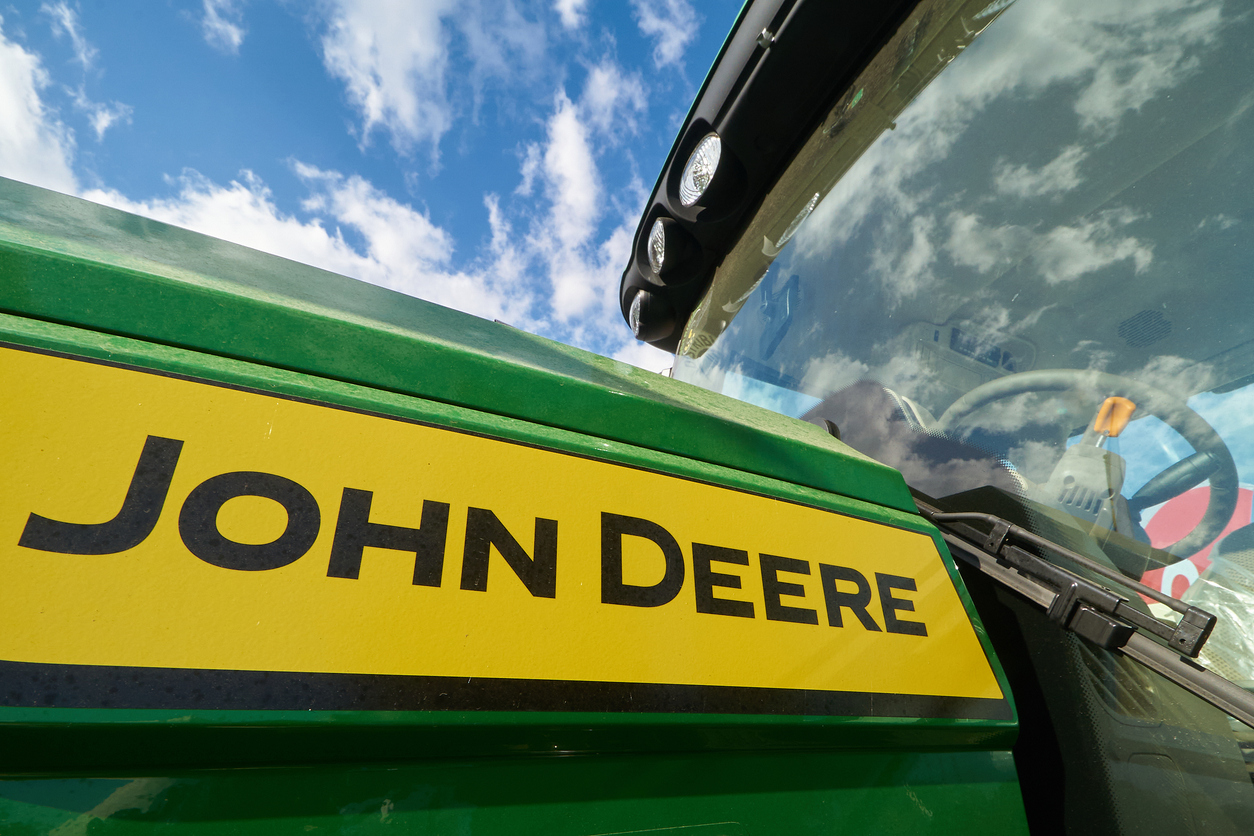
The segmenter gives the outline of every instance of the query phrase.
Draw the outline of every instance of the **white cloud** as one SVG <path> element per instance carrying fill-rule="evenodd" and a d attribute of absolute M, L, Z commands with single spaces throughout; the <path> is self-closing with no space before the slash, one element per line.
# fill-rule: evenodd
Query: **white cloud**
<path fill-rule="evenodd" d="M 866 377 L 870 369 L 865 363 L 839 351 L 830 351 L 826 354 L 813 356 L 806 363 L 800 388 L 803 392 L 827 394 L 838 391 Z"/>
<path fill-rule="evenodd" d="M 115 124 L 122 122 L 130 123 L 133 113 L 133 107 L 119 102 L 105 103 L 92 102 L 87 96 L 85 90 L 85 85 L 81 85 L 76 89 L 69 91 L 76 109 L 82 112 L 87 116 L 98 141 L 102 140 L 106 131 Z"/>
<path fill-rule="evenodd" d="M 243 13 L 241 0 L 203 0 L 203 15 L 201 21 L 201 27 L 204 39 L 212 47 L 228 54 L 237 54 L 246 34 L 242 24 Z"/>
<path fill-rule="evenodd" d="M 514 193 L 519 196 L 530 196 L 533 192 L 535 178 L 540 169 L 541 157 L 541 150 L 538 143 L 528 143 L 523 152 L 520 167 L 521 180 Z"/>
<path fill-rule="evenodd" d="M 40 11 L 50 17 L 53 34 L 56 38 L 68 37 L 75 54 L 75 61 L 80 64 L 84 74 L 84 81 L 75 88 L 66 88 L 75 109 L 85 115 L 98 141 L 102 140 L 106 130 L 120 122 L 130 122 L 133 112 L 133 107 L 116 101 L 109 103 L 98 103 L 91 100 L 86 93 L 86 77 L 93 68 L 99 56 L 99 51 L 86 39 L 77 10 L 64 1 L 53 4 L 43 3 Z"/>
<path fill-rule="evenodd" d="M 514 237 L 512 226 L 500 208 L 498 195 L 489 194 L 484 197 L 484 207 L 488 210 L 491 235 L 488 251 L 490 255 L 488 262 L 493 276 L 502 286 L 515 288 L 515 292 L 520 293 L 526 278 L 525 273 L 527 265 L 526 256 L 522 253 Z"/>
<path fill-rule="evenodd" d="M 190 170 L 171 180 L 169 194 L 137 200 L 105 187 L 81 191 L 72 174 L 75 151 L 73 136 L 43 104 L 40 93 L 50 83 L 36 56 L 0 36 L 0 174 L 52 187 L 98 202 L 372 283 L 577 345 L 656 371 L 671 366 L 670 355 L 634 341 L 621 318 L 616 300 L 619 274 L 627 260 L 638 215 L 648 193 L 637 177 L 608 195 L 599 166 L 603 155 L 623 153 L 603 138 L 623 133 L 622 114 L 636 114 L 645 106 L 640 79 L 607 61 L 591 68 L 577 99 L 561 91 L 554 97 L 543 140 L 520 149 L 520 173 L 530 197 L 508 204 L 493 193 L 483 197 L 491 238 L 467 253 L 457 252 L 453 237 L 422 209 L 393 198 L 362 177 L 292 161 L 291 170 L 307 191 L 297 211 L 280 208 L 268 184 L 248 170 L 222 184 Z M 84 110 L 98 109 L 103 120 L 126 118 L 121 105 L 97 105 L 71 90 Z"/>
<path fill-rule="evenodd" d="M 1138 220 L 1139 216 L 1126 209 L 1110 209 L 1071 224 L 1058 225 L 1044 232 L 1038 232 L 1016 225 L 988 226 L 975 214 L 952 212 L 948 219 L 950 230 L 944 249 L 955 265 L 974 268 L 981 274 L 1004 270 L 1025 259 L 1049 285 L 1072 281 L 1121 261 L 1130 260 L 1135 273 L 1143 272 L 1153 261 L 1153 246 L 1133 236 L 1122 234 L 1121 230 Z"/>
<path fill-rule="evenodd" d="M 1184 398 L 1196 393 L 1208 390 L 1220 382 L 1217 378 L 1214 368 L 1211 364 L 1173 355 L 1156 355 L 1142 369 L 1129 376 L 1137 380 Z"/>
<path fill-rule="evenodd" d="M 1086 0 L 1066 0 L 1052 5 L 1014 4 L 947 68 L 896 118 L 896 128 L 881 135 L 820 205 L 797 236 L 801 247 L 811 254 L 848 240 L 872 213 L 888 211 L 894 218 L 906 217 L 930 197 L 909 181 L 946 159 L 969 126 L 992 102 L 1006 98 L 1031 100 L 1050 90 L 1073 88 L 1076 114 L 1085 130 L 1104 134 L 1115 127 L 1125 113 L 1142 105 L 1147 91 L 1160 92 L 1184 80 L 1193 70 L 1193 58 L 1180 52 L 1180 44 L 1205 45 L 1212 40 L 1219 20 L 1213 15 L 1219 0 L 1194 0 L 1183 9 L 1173 0 L 1090 2 Z M 1009 192 L 1066 188 L 1073 177 L 1079 183 L 1082 156 L 1069 145 L 1042 172 L 1000 166 L 995 173 Z M 1157 81 L 1118 86 L 1114 81 L 1135 76 L 1147 62 L 1158 66 Z"/>
<path fill-rule="evenodd" d="M 1225 231 L 1239 224 L 1241 220 L 1222 213 L 1213 216 L 1205 218 L 1198 223 L 1197 229 L 1199 231 L 1208 227 L 1216 227 L 1221 231 Z"/>
<path fill-rule="evenodd" d="M 324 171 L 297 161 L 294 165 L 295 173 L 315 192 L 304 204 L 305 209 L 329 216 L 339 223 L 356 229 L 364 238 L 368 257 L 381 264 L 396 266 L 408 263 L 416 266 L 411 278 L 418 278 L 448 264 L 453 254 L 453 240 L 447 232 L 433 224 L 427 215 L 393 199 L 357 175 L 346 177 L 336 172 Z M 388 274 L 387 280 L 378 282 L 401 290 L 405 287 L 410 276 Z"/>
<path fill-rule="evenodd" d="M 589 0 L 554 0 L 554 6 L 564 27 L 571 29 L 576 29 L 582 26 L 585 20 L 585 12 Z"/>
<path fill-rule="evenodd" d="M 103 189 L 88 190 L 81 195 L 89 200 L 288 258 L 342 272 L 361 267 L 360 259 L 337 233 L 328 232 L 318 220 L 303 222 L 278 210 L 267 187 L 250 171 L 241 172 L 240 178 L 222 187 L 190 169 L 172 182 L 178 192 L 170 197 L 147 200 L 132 200 L 115 191 Z"/>
<path fill-rule="evenodd" d="M 82 195 L 87 199 L 375 284 L 483 317 L 505 320 L 523 327 L 535 326 L 526 289 L 517 282 L 518 273 L 506 243 L 496 239 L 480 269 L 460 270 L 452 268 L 453 240 L 425 214 L 388 196 L 359 176 L 347 176 L 293 161 L 293 170 L 311 192 L 302 207 L 310 217 L 304 220 L 279 210 L 268 187 L 250 171 L 223 187 L 190 170 L 174 181 L 178 193 L 163 199 L 136 202 L 114 191 L 92 190 Z M 488 207 L 496 238 L 508 236 L 490 200 Z M 362 243 L 359 249 L 345 239 L 345 230 L 353 232 Z"/>
<path fill-rule="evenodd" d="M 656 371 L 671 367 L 673 357 L 634 340 L 622 319 L 617 293 L 622 270 L 628 260 L 638 219 L 649 193 L 638 177 L 608 193 L 598 161 L 618 151 L 623 134 L 632 130 L 634 117 L 646 108 L 644 85 L 637 74 L 628 74 L 608 59 L 590 68 L 579 96 L 573 100 L 563 88 L 555 95 L 543 142 L 525 147 L 520 163 L 521 182 L 517 193 L 527 197 L 538 191 L 538 198 L 517 202 L 518 219 L 526 225 L 526 233 L 515 239 L 513 253 L 531 275 L 538 275 L 537 302 L 545 335 Z"/>
<path fill-rule="evenodd" d="M 1126 112 L 1138 110 L 1145 104 L 1196 71 L 1200 63 L 1194 51 L 1197 47 L 1212 44 L 1216 41 L 1221 22 L 1221 4 L 1208 0 L 1177 4 L 1158 1 L 1136 12 L 1122 7 L 1106 8 L 1106 4 L 1093 4 L 1098 8 L 1090 13 L 1108 28 L 1126 33 L 1096 67 L 1092 81 L 1076 100 L 1075 109 L 1084 127 L 1099 132 L 1109 132 Z M 1144 22 L 1148 18 L 1160 25 L 1127 27 L 1122 16 L 1130 12 Z M 1094 31 L 1085 33 L 1087 41 L 1102 48 L 1114 40 Z"/>
<path fill-rule="evenodd" d="M 464 42 L 466 56 L 471 64 L 465 81 L 470 86 L 475 109 L 475 119 L 487 85 L 495 80 L 515 88 L 525 88 L 546 67 L 545 54 L 547 40 L 545 28 L 540 22 L 527 19 L 514 0 L 463 0 L 455 19 L 458 34 Z M 454 98 L 461 93 L 454 91 Z"/>
<path fill-rule="evenodd" d="M 1033 245 L 1035 266 L 1049 282 L 1069 281 L 1126 258 L 1143 271 L 1153 251 L 1137 238 L 1116 232 L 1132 221 L 1117 213 L 1081 222 L 1057 223 L 1045 233 L 1011 225 L 991 227 L 980 224 L 975 210 L 990 215 L 989 201 L 1006 198 L 1056 203 L 1083 183 L 1085 158 L 1114 138 L 1126 115 L 1183 82 L 1197 70 L 1197 55 L 1215 41 L 1220 0 L 1106 0 L 1061 0 L 1053 4 L 1013 4 L 924 89 L 831 190 L 793 240 L 800 258 L 824 257 L 859 234 L 865 235 L 881 268 L 920 266 L 935 244 L 921 236 L 917 216 L 941 207 L 950 213 L 950 233 L 943 249 L 959 264 L 984 272 L 1011 267 Z M 1074 133 L 1039 170 L 1001 160 L 992 166 L 992 193 L 980 191 L 977 177 L 954 178 L 950 156 L 956 145 L 994 102 L 1059 104 L 1075 112 Z M 879 269 L 877 274 L 895 300 L 927 286 L 927 271 Z M 998 211 L 1021 217 L 1023 208 L 998 205 Z M 1048 224 L 1051 215 L 1038 202 L 1034 214 Z M 947 315 L 933 298 L 929 315 Z"/>
<path fill-rule="evenodd" d="M 936 403 L 946 396 L 948 387 L 946 382 L 937 376 L 931 365 L 919 354 L 912 352 L 891 354 L 887 362 L 872 369 L 871 373 L 862 376 L 880 381 L 883 386 L 923 404 Z"/>
<path fill-rule="evenodd" d="M 3 18 L 0 18 L 0 175 L 71 194 L 78 189 L 71 165 L 75 151 L 74 135 L 42 101 L 40 93 L 50 82 L 37 55 L 10 41 L 2 34 Z"/>
<path fill-rule="evenodd" d="M 566 319 L 587 310 L 596 292 L 589 285 L 589 277 L 585 269 L 584 251 L 595 230 L 601 206 L 601 186 L 599 172 L 589 145 L 587 129 L 575 105 L 563 93 L 558 96 L 554 113 L 548 122 L 548 138 L 541 165 L 545 183 L 545 191 L 551 207 L 546 220 L 538 226 L 535 234 L 537 250 L 547 264 L 553 289 L 553 307 L 558 318 Z"/>
<path fill-rule="evenodd" d="M 614 359 L 649 371 L 660 372 L 673 368 L 675 361 L 674 355 L 656 348 L 648 344 L 631 340 L 612 352 L 610 356 Z M 619 323 L 625 332 L 626 326 Z"/>
<path fill-rule="evenodd" d="M 1035 171 L 1026 165 L 1012 165 L 1003 160 L 998 163 L 994 176 L 994 187 L 998 193 L 1012 197 L 1027 198 L 1056 195 L 1073 189 L 1083 181 L 1078 168 L 1087 155 L 1080 145 L 1072 145 L 1065 148 L 1050 162 Z"/>
<path fill-rule="evenodd" d="M 1032 256 L 1032 260 L 1043 278 L 1050 284 L 1071 281 L 1120 261 L 1131 260 L 1135 271 L 1139 273 L 1148 267 L 1153 257 L 1152 246 L 1132 236 L 1120 235 L 1118 229 L 1126 226 L 1138 218 L 1130 212 L 1120 210 L 1109 210 L 1070 226 L 1059 226 L 1044 234 Z"/>
<path fill-rule="evenodd" d="M 547 206 L 534 216 L 524 245 L 539 273 L 547 277 L 548 296 L 545 300 L 548 335 L 656 371 L 671 366 L 670 356 L 635 342 L 622 319 L 617 292 L 623 266 L 628 261 L 638 218 L 649 193 L 637 177 L 611 195 L 606 194 L 598 165 L 598 156 L 609 152 L 610 145 L 591 141 L 597 132 L 582 103 L 588 100 L 586 88 L 577 105 L 563 93 L 556 97 L 537 178 L 542 184 Z"/>
<path fill-rule="evenodd" d="M 647 109 L 646 90 L 638 72 L 628 75 L 615 63 L 608 59 L 590 69 L 580 101 L 581 107 L 590 126 L 602 135 L 614 140 L 621 139 L 624 134 L 636 132 L 636 117 Z"/>
<path fill-rule="evenodd" d="M 1019 226 L 1005 224 L 994 227 L 985 224 L 980 217 L 974 214 L 955 211 L 948 218 L 950 233 L 944 249 L 955 265 L 975 268 L 980 274 L 986 274 L 995 269 L 1004 270 L 1010 267 L 1028 247 L 1032 237 L 1031 231 Z"/>
<path fill-rule="evenodd" d="M 64 0 L 55 4 L 43 3 L 40 10 L 52 18 L 52 31 L 56 37 L 68 36 L 74 49 L 76 61 L 86 70 L 90 69 L 98 54 L 96 48 L 87 41 L 82 31 L 77 10 L 72 8 Z"/>
<path fill-rule="evenodd" d="M 594 350 L 656 372 L 671 366 L 671 355 L 634 342 L 622 321 L 615 302 L 618 274 L 630 248 L 635 219 L 625 219 L 605 239 L 597 241 L 585 201 L 573 192 L 596 164 L 588 158 L 578 167 L 543 170 L 549 202 L 546 212 L 531 218 L 531 231 L 519 235 L 494 194 L 484 197 L 492 237 L 485 247 L 464 266 L 454 264 L 454 239 L 424 213 L 391 198 L 363 179 L 293 161 L 292 170 L 310 191 L 299 217 L 279 210 L 267 185 L 249 171 L 224 186 L 189 170 L 172 182 L 177 191 L 169 197 L 138 202 L 110 190 L 89 190 L 82 195 L 87 199 L 338 273 Z M 550 147 L 569 151 L 581 136 L 568 99 L 556 107 Z M 553 226 L 553 219 L 575 210 L 586 222 L 573 226 Z M 548 272 L 549 281 L 535 279 L 538 270 Z"/>
<path fill-rule="evenodd" d="M 452 115 L 445 91 L 445 76 L 448 60 L 447 39 L 442 18 L 458 9 L 455 0 L 423 0 L 414 4 L 399 0 L 337 0 L 328 4 L 327 32 L 321 40 L 324 62 L 329 72 L 345 83 L 349 100 L 363 117 L 362 137 L 364 142 L 375 128 L 383 127 L 391 133 L 394 145 L 403 151 L 419 140 L 436 144 L 451 125 Z"/>
<path fill-rule="evenodd" d="M 514 202 L 510 215 L 494 196 L 488 204 L 493 233 L 489 256 L 496 270 L 505 269 L 530 285 L 534 329 L 551 337 L 657 371 L 671 366 L 671 355 L 635 342 L 622 320 L 616 297 L 621 271 L 629 256 L 636 224 L 648 192 L 638 178 L 608 194 L 598 162 L 613 151 L 624 129 L 624 120 L 644 108 L 643 84 L 608 60 L 590 69 L 580 96 L 574 99 L 562 89 L 555 94 L 543 141 L 526 145 L 520 152 L 521 181 L 514 194 L 528 199 Z"/>
<path fill-rule="evenodd" d="M 936 245 L 932 239 L 938 225 L 933 215 L 918 215 L 897 230 L 901 234 L 878 243 L 871 255 L 871 267 L 892 295 L 897 298 L 913 296 L 928 288 L 935 280 L 933 268 L 937 258 Z"/>
<path fill-rule="evenodd" d="M 700 21 L 693 7 L 685 0 L 631 0 L 641 34 L 654 41 L 653 60 L 657 70 L 669 65 L 682 66 L 683 54 L 689 44 L 695 39 Z"/>
<path fill-rule="evenodd" d="M 417 0 L 324 0 L 320 7 L 326 30 L 320 42 L 327 71 L 345 84 L 349 101 L 362 117 L 360 137 L 365 144 L 376 129 L 387 131 L 396 150 L 406 154 L 417 144 L 430 144 L 432 160 L 438 160 L 438 144 L 462 108 L 459 102 L 463 87 L 468 87 L 476 106 L 483 87 L 491 78 L 521 85 L 543 62 L 545 39 L 543 26 L 526 19 L 513 0 Z M 450 45 L 458 37 L 464 42 L 470 66 L 467 74 L 449 78 Z"/>

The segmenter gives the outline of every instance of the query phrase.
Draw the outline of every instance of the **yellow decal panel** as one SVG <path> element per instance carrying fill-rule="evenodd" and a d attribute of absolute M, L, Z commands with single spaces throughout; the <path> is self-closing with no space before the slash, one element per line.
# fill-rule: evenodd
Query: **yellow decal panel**
<path fill-rule="evenodd" d="M 1000 700 L 1002 693 L 933 543 L 928 536 L 818 509 L 631 467 L 360 412 L 125 368 L 3 347 L 0 368 L 7 390 L 0 416 L 5 470 L 0 492 L 0 659 L 10 663 L 231 671 L 263 671 L 838 692 Z"/>

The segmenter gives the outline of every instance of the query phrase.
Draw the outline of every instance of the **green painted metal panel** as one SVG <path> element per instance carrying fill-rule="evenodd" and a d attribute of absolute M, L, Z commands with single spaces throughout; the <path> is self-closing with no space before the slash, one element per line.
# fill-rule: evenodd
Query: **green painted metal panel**
<path fill-rule="evenodd" d="M 1025 832 L 1022 805 L 1010 750 L 1018 727 L 1010 701 L 1004 718 L 978 720 L 728 714 L 459 711 L 187 711 L 0 707 L 0 833 L 358 833 L 399 829 L 417 833 L 685 834 Z M 814 427 L 508 328 L 222 242 L 8 181 L 0 181 L 0 312 L 0 341 L 404 418 L 642 468 L 838 512 L 927 534 L 935 541 L 1004 694 L 1009 688 L 941 539 L 916 513 L 900 475 L 841 446 Z"/>
<path fill-rule="evenodd" d="M 817 427 L 511 328 L 316 269 L 150 220 L 0 178 L 0 311 L 269 365 L 526 420 L 755 473 L 907 511 L 915 510 L 901 475 L 835 441 Z"/>
<path fill-rule="evenodd" d="M 1017 729 L 1011 701 L 1005 717 L 996 720 L 785 716 L 740 714 L 520 712 L 469 712 L 185 711 L 0 707 L 5 745 L 0 748 L 0 771 L 28 773 L 64 769 L 129 769 L 351 761 L 474 754 L 735 749 L 871 748 L 904 751 L 949 748 L 1001 749 L 1010 747 Z M 1002 690 L 1009 697 L 1008 684 L 942 540 L 923 518 L 809 488 L 651 450 L 413 397 L 69 327 L 0 315 L 0 341 L 222 382 L 256 390 L 408 418 L 662 472 L 827 509 L 900 528 L 928 533 L 937 544 Z"/>
<path fill-rule="evenodd" d="M 584 836 L 656 832 L 660 836 L 801 836 L 805 834 L 1013 834 L 1026 832 L 1012 760 L 1008 753 L 864 754 L 703 755 L 539 758 L 444 761 L 391 766 L 202 772 L 123 778 L 86 777 L 0 782 L 0 821 L 7 821 L 5 836 L 44 834 L 276 834 L 400 832 L 413 833 Z"/>

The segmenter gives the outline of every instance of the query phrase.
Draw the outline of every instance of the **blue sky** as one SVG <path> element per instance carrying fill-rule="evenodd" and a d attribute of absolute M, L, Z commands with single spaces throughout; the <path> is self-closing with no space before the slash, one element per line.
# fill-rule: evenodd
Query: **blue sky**
<path fill-rule="evenodd" d="M 613 300 L 636 222 L 687 108 L 739 10 L 740 0 L 316 0 L 128 0 L 0 2 L 0 175 L 105 203 L 385 286 L 654 369 L 666 368 L 670 356 L 633 341 Z"/>

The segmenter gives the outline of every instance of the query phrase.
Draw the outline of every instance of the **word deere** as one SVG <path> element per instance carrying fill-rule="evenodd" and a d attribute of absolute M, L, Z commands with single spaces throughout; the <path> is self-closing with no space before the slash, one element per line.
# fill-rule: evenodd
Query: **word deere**
<path fill-rule="evenodd" d="M 192 489 L 179 512 L 178 529 L 183 543 L 194 557 L 230 571 L 264 571 L 283 567 L 303 557 L 313 545 L 321 528 L 321 511 L 312 493 L 291 479 L 265 472 L 241 471 L 216 475 Z M 17 543 L 24 548 L 74 555 L 113 555 L 139 546 L 151 533 L 162 513 L 184 441 L 148 436 L 119 512 L 111 521 L 97 524 L 62 522 L 31 513 Z M 601 599 L 604 604 L 657 608 L 674 600 L 683 586 L 688 567 L 679 543 L 665 528 L 647 519 L 602 512 L 600 529 Z M 413 585 L 441 587 L 448 535 L 449 503 L 424 500 L 418 528 L 373 522 L 370 517 L 373 492 L 345 487 L 341 499 L 327 571 L 329 577 L 357 579 L 365 548 L 381 548 L 415 554 Z M 559 544 L 558 521 L 536 517 L 531 555 L 489 508 L 468 508 L 460 584 L 462 590 L 487 591 L 490 552 L 494 547 L 533 597 L 556 597 Z M 925 623 L 898 615 L 914 611 L 914 603 L 902 593 L 918 591 L 914 578 L 876 572 L 873 582 L 853 568 L 817 562 L 828 625 L 844 627 L 846 611 L 867 631 L 927 636 Z M 715 592 L 741 589 L 741 577 L 714 567 L 751 566 L 748 551 L 701 543 L 691 543 L 691 573 L 697 612 L 741 618 L 757 618 L 755 603 Z M 804 599 L 805 587 L 780 576 L 812 574 L 809 561 L 764 553 L 758 555 L 764 600 L 765 619 L 818 625 L 818 609 L 785 604 L 782 598 Z M 218 512 L 228 500 L 243 496 L 263 497 L 280 504 L 289 515 L 285 531 L 271 543 L 238 543 L 221 534 L 217 524 Z M 654 585 L 627 584 L 623 578 L 623 538 L 642 538 L 658 546 L 665 563 L 664 577 Z M 878 598 L 878 620 L 873 612 L 872 598 Z"/>

